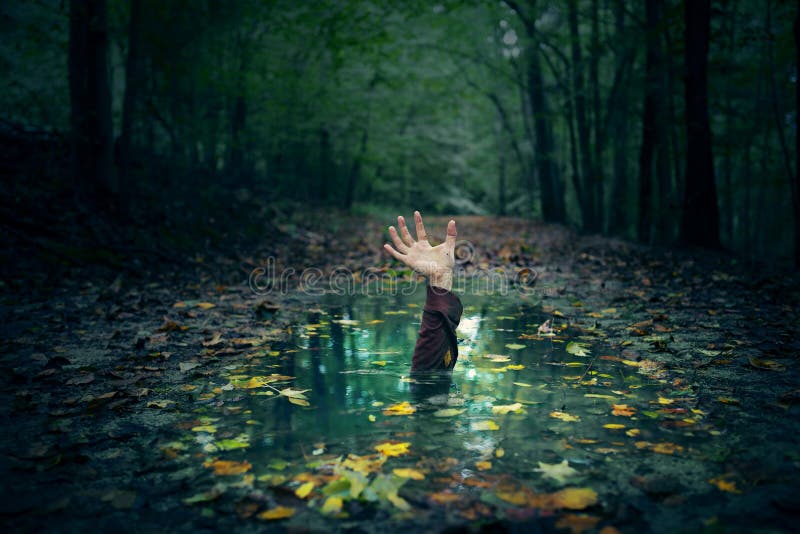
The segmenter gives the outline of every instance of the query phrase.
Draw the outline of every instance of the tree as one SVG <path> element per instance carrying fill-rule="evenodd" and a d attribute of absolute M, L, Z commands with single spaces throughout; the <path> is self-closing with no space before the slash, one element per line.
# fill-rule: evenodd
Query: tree
<path fill-rule="evenodd" d="M 687 141 L 685 191 L 680 232 L 680 241 L 685 244 L 716 248 L 720 247 L 719 236 L 719 219 L 712 153 L 710 121 L 708 107 L 707 73 L 711 11 L 710 0 L 684 0 L 686 82 L 685 93 L 687 129 Z"/>
<path fill-rule="evenodd" d="M 72 172 L 79 200 L 86 201 L 102 206 L 114 208 L 117 190 L 113 174 L 113 138 L 111 114 L 111 94 L 108 64 L 108 41 L 107 8 L 105 0 L 71 0 L 69 14 L 70 20 L 68 62 L 72 159 Z"/>
<path fill-rule="evenodd" d="M 800 82 L 800 49 L 800 2 L 798 2 L 798 11 L 794 24 L 794 32 L 796 71 L 795 95 L 796 99 L 795 118 L 795 161 L 796 167 L 792 190 L 792 196 L 794 211 L 794 252 L 795 266 L 800 268 Z"/>

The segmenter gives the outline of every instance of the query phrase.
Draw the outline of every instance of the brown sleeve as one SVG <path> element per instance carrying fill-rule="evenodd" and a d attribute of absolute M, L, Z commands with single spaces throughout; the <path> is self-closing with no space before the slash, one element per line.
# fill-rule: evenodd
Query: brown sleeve
<path fill-rule="evenodd" d="M 448 370 L 454 368 L 458 355 L 457 341 L 455 330 L 459 323 L 463 309 L 460 299 L 450 291 L 428 285 L 427 290 L 427 297 L 422 316 L 421 325 L 412 361 L 411 371 Z"/>

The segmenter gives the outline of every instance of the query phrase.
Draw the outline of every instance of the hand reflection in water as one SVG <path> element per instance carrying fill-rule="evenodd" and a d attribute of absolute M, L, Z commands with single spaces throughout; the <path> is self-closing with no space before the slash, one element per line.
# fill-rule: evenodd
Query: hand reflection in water
<path fill-rule="evenodd" d="M 455 243 L 457 234 L 455 220 L 450 220 L 447 227 L 447 235 L 444 243 L 434 247 L 430 245 L 419 211 L 414 213 L 417 240 L 412 237 L 402 216 L 397 217 L 399 232 L 393 225 L 388 228 L 394 247 L 387 243 L 383 248 L 394 257 L 428 278 L 427 294 L 418 337 L 411 365 L 411 375 L 415 381 L 412 385 L 412 394 L 423 399 L 436 394 L 446 393 L 450 385 L 450 374 L 456 363 L 458 356 L 457 340 L 455 330 L 459 324 L 463 308 L 459 298 L 452 291 Z"/>

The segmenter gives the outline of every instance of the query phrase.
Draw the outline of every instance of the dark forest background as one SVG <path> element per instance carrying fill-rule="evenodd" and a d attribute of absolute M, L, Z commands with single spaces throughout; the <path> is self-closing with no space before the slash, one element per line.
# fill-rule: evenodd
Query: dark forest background
<path fill-rule="evenodd" d="M 770 0 L 603 0 L 411 1 L 34 0 L 4 2 L 0 8 L 0 154 L 3 232 L 14 255 L 42 249 L 63 260 L 99 251 L 94 242 L 136 251 L 156 243 L 164 249 L 187 247 L 201 235 L 210 239 L 268 231 L 276 219 L 310 217 L 327 209 L 382 216 L 412 212 L 532 217 L 653 244 L 723 247 L 747 259 L 800 265 L 800 179 L 798 171 L 798 2 Z"/>

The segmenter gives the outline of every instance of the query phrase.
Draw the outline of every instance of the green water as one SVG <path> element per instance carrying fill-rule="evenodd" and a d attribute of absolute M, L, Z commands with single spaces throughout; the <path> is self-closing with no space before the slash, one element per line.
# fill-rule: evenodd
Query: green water
<path fill-rule="evenodd" d="M 279 495 L 266 506 L 284 505 L 294 507 L 295 515 L 280 524 L 312 525 L 322 521 L 363 521 L 375 526 L 384 521 L 443 524 L 504 517 L 519 519 L 513 510 L 521 505 L 496 497 L 498 485 L 511 483 L 541 494 L 569 487 L 591 488 L 600 498 L 591 510 L 599 516 L 629 491 L 628 478 L 644 471 L 683 473 L 684 478 L 705 476 L 690 452 L 713 436 L 700 411 L 692 411 L 691 392 L 667 383 L 662 370 L 642 367 L 639 361 L 625 361 L 605 343 L 602 332 L 571 326 L 569 320 L 519 297 L 463 296 L 464 312 L 458 332 L 460 356 L 452 376 L 429 382 L 408 376 L 425 293 L 408 296 L 327 297 L 308 305 L 305 323 L 293 326 L 290 342 L 249 351 L 242 363 L 229 366 L 223 376 L 215 377 L 196 391 L 200 423 L 214 425 L 213 432 L 193 431 L 194 447 L 202 449 L 202 458 L 248 461 L 252 466 L 244 486 Z M 378 471 L 390 479 L 394 468 L 414 468 L 426 475 L 423 480 L 394 481 L 411 510 L 404 510 L 380 497 L 348 499 L 347 488 L 338 488 L 345 501 L 337 520 L 320 513 L 320 508 L 337 487 L 327 487 L 337 477 L 336 464 L 349 455 L 376 455 L 376 444 L 407 443 L 408 453 L 388 458 Z M 554 465 L 566 459 L 571 470 L 559 479 L 542 472 L 539 462 Z M 295 405 L 277 393 L 287 387 L 305 391 L 308 406 Z M 290 376 L 260 387 L 242 388 L 248 378 L 274 375 Z M 530 339 L 548 318 L 556 328 L 556 336 Z M 315 482 L 314 491 L 302 501 L 291 493 L 309 479 Z M 413 413 L 392 416 L 386 409 L 406 401 Z M 566 351 L 569 342 L 585 342 L 586 355 L 572 354 Z M 240 448 L 216 447 L 223 439 L 243 444 Z M 456 495 L 445 503 L 430 496 L 439 492 Z M 503 407 L 517 404 L 516 409 L 503 414 Z M 217 477 L 230 484 L 234 477 Z M 367 473 L 367 484 L 377 473 Z"/>

